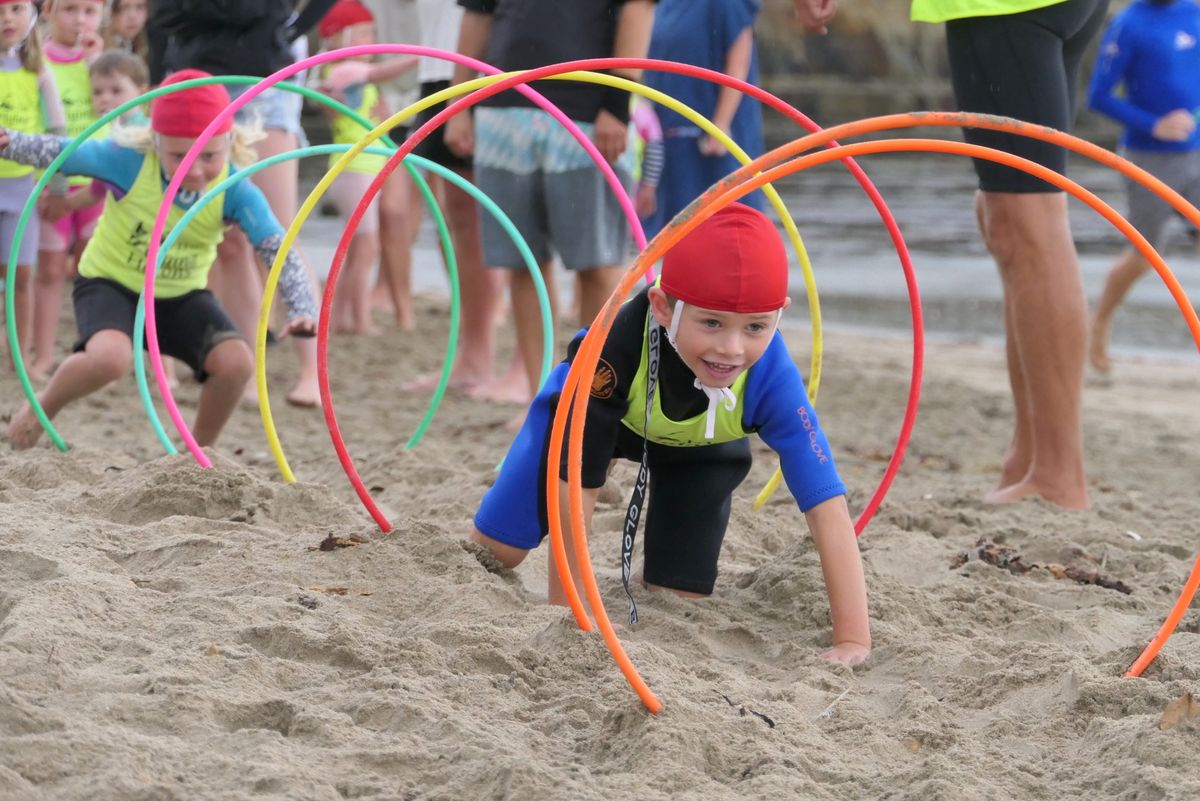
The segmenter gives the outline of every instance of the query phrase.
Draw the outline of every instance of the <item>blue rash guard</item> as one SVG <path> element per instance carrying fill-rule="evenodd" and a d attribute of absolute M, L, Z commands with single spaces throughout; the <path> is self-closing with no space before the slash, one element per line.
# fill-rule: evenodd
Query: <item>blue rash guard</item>
<path fill-rule="evenodd" d="M 829 444 L 819 425 L 798 369 L 793 362 L 781 335 L 777 331 L 761 359 L 750 368 L 740 405 L 745 433 L 757 433 L 780 457 L 784 477 L 802 513 L 847 491 L 835 467 Z M 475 520 L 476 527 L 487 536 L 518 548 L 535 548 L 546 534 L 545 477 L 550 426 L 567 373 L 584 331 L 571 342 L 567 359 L 556 367 L 530 407 L 526 421 L 511 446 L 496 482 L 485 496 Z M 612 375 L 611 386 L 593 387 L 584 434 L 582 486 L 596 489 L 604 485 L 610 460 L 616 456 L 639 460 L 642 440 L 621 422 L 629 406 L 627 396 L 641 357 L 649 303 L 645 289 L 621 308 L 601 356 Z M 692 385 L 695 377 L 664 338 L 658 388 L 664 414 L 678 421 L 704 412 L 708 398 Z M 685 448 L 651 444 L 651 496 L 646 538 L 648 549 L 654 533 L 654 451 L 697 452 L 699 464 L 711 453 L 713 459 L 737 463 L 741 451 L 748 470 L 749 454 L 747 439 L 722 444 Z M 686 489 L 690 505 L 724 504 L 726 519 L 730 492 L 745 477 L 742 471 L 720 497 L 708 497 L 704 486 L 692 486 Z M 664 458 L 682 472 L 690 469 L 678 456 Z M 566 481 L 566 444 L 558 471 Z M 716 542 L 725 533 L 722 521 Z"/>
<path fill-rule="evenodd" d="M 1141 151 L 1184 152 L 1200 149 L 1200 127 L 1184 142 L 1168 142 L 1154 138 L 1152 131 L 1158 119 L 1178 108 L 1200 113 L 1200 6 L 1193 0 L 1181 0 L 1165 5 L 1138 0 L 1113 19 L 1102 40 L 1088 92 L 1089 106 L 1127 126 L 1121 141 L 1124 147 Z M 1114 91 L 1123 83 L 1126 97 L 1118 97 Z"/>

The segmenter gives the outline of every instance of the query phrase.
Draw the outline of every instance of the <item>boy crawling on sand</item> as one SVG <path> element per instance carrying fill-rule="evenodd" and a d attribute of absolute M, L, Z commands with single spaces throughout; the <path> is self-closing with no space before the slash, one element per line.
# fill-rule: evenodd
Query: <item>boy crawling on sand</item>
<path fill-rule="evenodd" d="M 808 523 L 821 560 L 832 616 L 833 647 L 821 656 L 850 666 L 864 661 L 870 652 L 870 636 L 863 569 L 841 482 L 800 375 L 776 326 L 787 306 L 787 256 L 778 233 L 765 214 L 736 203 L 713 215 L 674 246 L 664 258 L 660 285 L 642 291 L 622 307 L 606 343 L 591 390 L 583 444 L 583 499 L 588 526 L 611 460 L 619 457 L 642 462 L 650 474 L 642 585 L 690 597 L 710 596 L 716 579 L 719 552 L 730 515 L 732 492 L 749 473 L 751 458 L 748 434 L 755 431 L 779 454 L 787 483 Z M 532 404 L 495 483 L 482 500 L 471 539 L 486 546 L 503 565 L 514 568 L 547 534 L 545 478 L 550 423 L 581 333 Z M 550 603 L 566 603 L 556 570 L 549 572 Z M 559 466 L 561 507 L 567 527 L 566 455 Z M 659 347 L 663 332 L 671 347 Z M 631 544 L 622 555 L 628 566 Z"/>

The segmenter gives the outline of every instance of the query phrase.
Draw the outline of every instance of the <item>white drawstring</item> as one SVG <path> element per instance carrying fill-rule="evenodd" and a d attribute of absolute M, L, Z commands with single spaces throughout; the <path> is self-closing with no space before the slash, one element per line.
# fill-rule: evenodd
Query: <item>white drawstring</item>
<path fill-rule="evenodd" d="M 729 387 L 712 387 L 705 385 L 697 378 L 694 382 L 694 386 L 705 394 L 708 399 L 708 405 L 706 417 L 705 439 L 712 439 L 715 434 L 716 413 L 718 404 L 723 403 L 726 410 L 731 412 L 737 407 L 737 397 Z"/>

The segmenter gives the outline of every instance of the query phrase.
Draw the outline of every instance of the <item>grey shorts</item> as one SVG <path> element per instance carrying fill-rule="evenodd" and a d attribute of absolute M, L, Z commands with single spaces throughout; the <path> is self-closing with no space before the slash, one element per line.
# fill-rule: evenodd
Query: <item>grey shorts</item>
<path fill-rule="evenodd" d="M 22 209 L 32 191 L 35 181 L 35 173 L 17 178 L 0 179 L 0 264 L 7 265 L 10 250 L 16 234 L 17 223 Z M 19 248 L 18 265 L 35 265 L 40 242 L 40 219 L 35 210 L 31 216 Z"/>
<path fill-rule="evenodd" d="M 259 124 L 265 129 L 280 130 L 297 136 L 297 148 L 308 147 L 308 140 L 301 124 L 301 116 L 303 97 L 299 94 L 288 90 L 272 88 L 257 96 L 239 110 L 234 117 L 239 124 Z M 237 98 L 249 90 L 250 86 L 228 86 L 231 101 Z"/>
<path fill-rule="evenodd" d="M 545 262 L 556 252 L 569 270 L 584 270 L 623 264 L 630 249 L 630 232 L 617 197 L 577 141 L 558 122 L 540 110 L 521 108 L 478 108 L 475 115 L 475 139 L 474 173 L 477 186 L 508 214 L 538 261 Z M 525 265 L 515 244 L 492 215 L 482 215 L 482 237 L 485 265 L 499 268 L 524 269 Z M 633 189 L 630 150 L 613 166 L 627 193 Z M 586 135 L 592 136 L 591 124 L 578 123 Z"/>
<path fill-rule="evenodd" d="M 1185 152 L 1163 152 L 1126 149 L 1121 153 L 1124 157 L 1161 180 L 1193 204 L 1200 205 L 1200 150 Z M 1125 177 L 1128 205 L 1128 219 L 1158 251 L 1167 243 L 1170 221 L 1175 215 L 1174 209 L 1165 201 L 1140 184 Z"/>

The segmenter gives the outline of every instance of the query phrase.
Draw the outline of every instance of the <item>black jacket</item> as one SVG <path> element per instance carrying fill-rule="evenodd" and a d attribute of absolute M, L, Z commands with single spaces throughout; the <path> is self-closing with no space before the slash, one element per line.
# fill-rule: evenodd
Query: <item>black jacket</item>
<path fill-rule="evenodd" d="M 264 77 L 294 62 L 289 49 L 291 41 L 308 32 L 327 12 L 336 0 L 309 0 L 297 18 L 292 20 L 297 3 L 293 0 L 155 0 L 147 28 L 150 47 L 150 75 L 152 84 L 158 85 L 167 74 L 186 68 L 201 69 L 216 75 L 250 75 Z"/>

